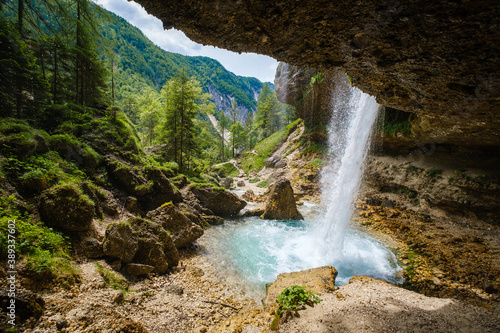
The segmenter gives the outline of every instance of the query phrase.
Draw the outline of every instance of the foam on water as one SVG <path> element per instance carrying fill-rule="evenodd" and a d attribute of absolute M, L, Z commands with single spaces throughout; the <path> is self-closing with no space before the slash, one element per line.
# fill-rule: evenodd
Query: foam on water
<path fill-rule="evenodd" d="M 318 243 L 314 233 L 314 222 L 308 221 L 265 221 L 253 217 L 234 221 L 228 221 L 222 226 L 208 229 L 200 242 L 205 249 L 208 256 L 220 267 L 222 275 L 232 283 L 238 284 L 251 295 L 262 297 L 265 292 L 265 284 L 273 282 L 280 273 L 295 271 L 316 267 L 327 264 L 334 266 L 339 272 L 336 282 L 339 286 L 347 282 L 353 275 L 365 275 L 386 280 L 393 283 L 398 281 L 396 274 L 399 269 L 394 254 L 385 245 L 373 238 L 359 231 L 347 230 L 342 254 L 330 262 L 326 262 L 317 256 Z"/>
<path fill-rule="evenodd" d="M 377 115 L 378 107 L 375 99 L 350 86 L 345 79 L 338 82 L 335 94 L 332 120 L 329 127 L 329 164 L 322 173 L 322 204 L 319 208 L 307 203 L 301 208 L 307 221 L 263 221 L 257 218 L 249 218 L 236 221 L 228 221 L 221 227 L 209 229 L 200 242 L 207 251 L 208 255 L 218 262 L 226 278 L 235 283 L 240 283 L 246 291 L 258 296 L 265 292 L 265 284 L 274 281 L 278 274 L 332 264 L 338 271 L 337 284 L 344 284 L 354 275 L 365 275 L 393 282 L 397 281 L 398 266 L 394 254 L 382 243 L 358 231 L 350 230 L 347 226 L 352 213 L 354 199 L 358 191 L 363 171 L 363 167 L 369 144 L 370 134 Z"/>

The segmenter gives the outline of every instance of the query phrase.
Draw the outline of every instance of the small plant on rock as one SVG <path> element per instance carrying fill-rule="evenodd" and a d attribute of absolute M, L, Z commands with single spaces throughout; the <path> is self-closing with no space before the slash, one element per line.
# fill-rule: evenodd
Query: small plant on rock
<path fill-rule="evenodd" d="M 298 310 L 307 305 L 313 305 L 322 301 L 315 292 L 307 290 L 305 286 L 299 286 L 296 285 L 286 288 L 279 294 L 277 298 L 277 302 L 279 306 L 274 318 L 271 324 L 271 330 L 277 330 L 281 318 L 283 314 L 287 314 L 298 311 Z"/>

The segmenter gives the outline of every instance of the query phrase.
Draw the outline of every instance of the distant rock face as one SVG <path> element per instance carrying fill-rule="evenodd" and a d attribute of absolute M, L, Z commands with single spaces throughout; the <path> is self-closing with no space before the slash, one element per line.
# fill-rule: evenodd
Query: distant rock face
<path fill-rule="evenodd" d="M 302 286 L 306 286 L 306 289 L 317 293 L 334 291 L 335 285 L 335 279 L 338 273 L 334 267 L 330 266 L 325 266 L 321 267 L 306 270 L 288 273 L 279 274 L 275 282 L 268 286 L 265 302 L 266 306 L 272 306 L 276 300 L 278 295 L 286 288 L 295 285 Z"/>
<path fill-rule="evenodd" d="M 146 217 L 161 225 L 165 230 L 169 231 L 175 247 L 180 248 L 187 246 L 203 235 L 203 229 L 189 219 L 173 204 L 166 204 L 148 213 Z"/>
<path fill-rule="evenodd" d="M 199 201 L 202 206 L 212 211 L 215 215 L 224 216 L 233 216 L 237 214 L 242 209 L 246 206 L 246 201 L 239 199 L 235 194 L 219 189 L 208 186 L 198 188 L 194 187 L 190 189 L 190 190 Z"/>
<path fill-rule="evenodd" d="M 434 140 L 443 139 L 466 145 L 500 146 L 500 119 L 496 110 L 500 109 L 500 73 L 499 69 L 500 39 L 498 24 L 500 2 L 494 0 L 460 1 L 445 0 L 432 2 L 421 0 L 379 2 L 371 1 L 288 1 L 235 1 L 183 0 L 169 1 L 137 0 L 147 11 L 162 20 L 164 27 L 181 29 L 189 38 L 199 43 L 212 45 L 238 52 L 253 52 L 265 54 L 293 65 L 314 68 L 324 71 L 338 68 L 349 75 L 354 85 L 377 98 L 382 105 L 416 113 L 431 125 L 436 124 L 447 132 L 435 132 Z"/>
<path fill-rule="evenodd" d="M 83 195 L 80 189 L 73 185 L 67 184 L 53 187 L 43 192 L 40 198 L 39 210 L 42 221 L 49 226 L 55 227 L 70 231 L 84 231 L 89 229 L 95 212 L 95 206 L 93 202 Z"/>
<path fill-rule="evenodd" d="M 265 204 L 264 212 L 260 218 L 266 219 L 287 220 L 302 220 L 303 218 L 297 208 L 292 188 L 289 180 L 285 178 L 278 178 L 272 186 L 267 200 Z"/>

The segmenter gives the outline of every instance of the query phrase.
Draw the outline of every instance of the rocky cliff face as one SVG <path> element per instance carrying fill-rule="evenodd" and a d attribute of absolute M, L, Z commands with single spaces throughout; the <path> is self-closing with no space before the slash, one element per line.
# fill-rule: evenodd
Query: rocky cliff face
<path fill-rule="evenodd" d="M 164 1 L 138 0 L 148 11 L 163 21 L 165 28 L 177 28 L 185 32 L 188 37 L 200 43 L 209 44 L 239 52 L 254 52 L 266 54 L 291 64 L 324 70 L 338 67 L 350 76 L 354 85 L 375 96 L 380 104 L 419 114 L 428 139 L 445 143 L 482 147 L 498 146 L 500 142 L 500 120 L 496 112 L 500 106 L 499 60 L 500 46 L 499 22 L 500 2 L 491 0 L 429 2 L 424 0 L 392 1 L 383 4 L 371 1 L 327 1 L 321 0 L 305 1 L 229 1 L 188 0 Z"/>
<path fill-rule="evenodd" d="M 231 108 L 235 97 L 229 94 L 224 94 L 219 91 L 214 85 L 208 84 L 208 92 L 212 95 L 212 99 L 218 110 L 224 110 L 225 115 L 229 117 L 232 116 Z M 250 109 L 243 105 L 237 105 L 238 117 L 237 117 L 240 121 L 244 122 L 248 115 L 249 114 L 255 111 L 255 109 Z M 257 100 L 259 95 L 259 91 L 253 91 L 254 99 Z"/>

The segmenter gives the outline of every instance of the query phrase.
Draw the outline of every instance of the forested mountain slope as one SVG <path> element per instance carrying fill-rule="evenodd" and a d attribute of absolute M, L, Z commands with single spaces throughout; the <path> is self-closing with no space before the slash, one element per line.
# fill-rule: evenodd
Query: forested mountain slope
<path fill-rule="evenodd" d="M 117 104 L 125 105 L 127 96 L 140 94 L 148 86 L 158 91 L 170 79 L 180 72 L 183 67 L 189 76 L 192 76 L 200 82 L 204 92 L 212 94 L 214 102 L 219 110 L 224 110 L 229 115 L 233 99 L 237 100 L 240 120 L 244 120 L 249 111 L 255 111 L 259 92 L 264 84 L 256 78 L 238 76 L 227 70 L 216 60 L 206 57 L 192 57 L 168 52 L 155 45 L 138 29 L 122 18 L 108 11 L 108 18 L 101 20 L 99 31 L 106 40 L 105 47 L 101 47 L 101 55 L 107 58 L 109 68 L 114 64 Z"/>

